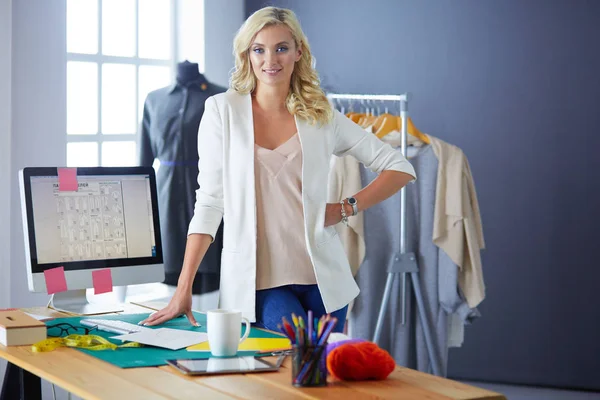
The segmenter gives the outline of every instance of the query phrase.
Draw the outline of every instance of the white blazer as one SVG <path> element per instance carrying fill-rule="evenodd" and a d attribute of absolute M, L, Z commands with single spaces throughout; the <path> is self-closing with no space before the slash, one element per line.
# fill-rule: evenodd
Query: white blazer
<path fill-rule="evenodd" d="M 230 90 L 207 99 L 198 134 L 199 171 L 194 215 L 189 226 L 188 234 L 201 233 L 214 237 L 222 219 L 225 223 L 222 252 L 219 307 L 229 309 L 239 309 L 250 321 L 255 322 L 256 269 L 257 244 L 254 157 L 254 134 L 251 95 L 242 95 Z M 312 125 L 298 118 L 296 124 L 303 154 L 302 175 L 302 200 L 304 211 L 304 230 L 307 247 L 325 308 L 328 313 L 344 307 L 358 295 L 359 289 L 354 279 L 342 245 L 333 226 L 323 227 L 328 190 L 328 174 L 332 155 L 340 156 L 351 155 L 374 171 L 397 170 L 416 176 L 412 165 L 397 151 L 357 125 L 336 110 L 333 121 L 323 126 Z"/>

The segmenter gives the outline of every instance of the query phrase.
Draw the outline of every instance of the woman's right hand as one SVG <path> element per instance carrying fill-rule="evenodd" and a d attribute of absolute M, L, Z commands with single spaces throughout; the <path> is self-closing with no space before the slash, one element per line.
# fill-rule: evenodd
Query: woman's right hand
<path fill-rule="evenodd" d="M 197 270 L 206 252 L 212 241 L 212 237 L 207 234 L 190 234 L 187 239 L 184 260 L 176 291 L 167 307 L 151 315 L 146 319 L 138 323 L 141 325 L 152 326 L 161 324 L 179 316 L 185 314 L 191 324 L 195 326 L 200 326 L 196 321 L 192 312 L 192 284 L 196 275 Z"/>
<path fill-rule="evenodd" d="M 161 324 L 179 316 L 185 314 L 191 324 L 195 326 L 200 326 L 195 319 L 192 310 L 192 293 L 188 290 L 180 290 L 178 288 L 167 307 L 150 315 L 148 318 L 140 322 L 139 325 L 148 326 L 153 326 Z"/>

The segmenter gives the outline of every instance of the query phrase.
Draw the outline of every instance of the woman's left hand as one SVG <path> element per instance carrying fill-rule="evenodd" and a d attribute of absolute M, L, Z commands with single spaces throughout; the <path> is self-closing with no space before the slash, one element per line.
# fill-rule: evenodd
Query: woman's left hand
<path fill-rule="evenodd" d="M 341 203 L 327 203 L 326 207 L 325 216 L 325 220 L 324 225 L 325 227 L 337 224 L 342 220 L 341 209 Z"/>

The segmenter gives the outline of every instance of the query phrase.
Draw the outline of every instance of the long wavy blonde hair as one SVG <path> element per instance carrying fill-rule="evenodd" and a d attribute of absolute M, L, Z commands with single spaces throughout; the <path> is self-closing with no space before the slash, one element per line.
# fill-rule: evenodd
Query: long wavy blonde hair
<path fill-rule="evenodd" d="M 332 108 L 325 94 L 320 86 L 320 81 L 314 66 L 314 60 L 306 37 L 295 14 L 291 10 L 273 7 L 265 7 L 255 12 L 246 20 L 237 33 L 234 40 L 235 67 L 230 80 L 230 87 L 239 93 L 244 94 L 252 93 L 256 87 L 257 79 L 253 72 L 249 56 L 249 49 L 258 32 L 267 26 L 276 25 L 285 25 L 290 31 L 297 47 L 303 51 L 300 60 L 296 63 L 291 77 L 290 88 L 286 101 L 286 106 L 291 114 L 306 120 L 312 124 L 325 124 L 332 120 L 333 114 Z"/>

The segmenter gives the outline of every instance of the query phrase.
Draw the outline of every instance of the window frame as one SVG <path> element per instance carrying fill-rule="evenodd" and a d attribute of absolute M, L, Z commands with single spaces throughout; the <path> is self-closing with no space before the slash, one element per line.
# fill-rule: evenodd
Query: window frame
<path fill-rule="evenodd" d="M 178 32 L 177 21 L 179 13 L 179 1 L 168 1 L 171 15 L 170 27 L 171 37 L 171 47 L 169 59 L 163 60 L 143 58 L 139 57 L 139 0 L 134 0 L 134 46 L 135 52 L 133 57 L 102 55 L 102 6 L 103 0 L 97 0 L 98 29 L 97 34 L 98 45 L 97 54 L 87 54 L 66 52 L 65 72 L 69 61 L 95 63 L 98 69 L 97 82 L 97 132 L 93 134 L 70 134 L 66 132 L 66 146 L 71 143 L 97 143 L 98 166 L 102 166 L 102 145 L 106 142 L 135 142 L 137 148 L 139 124 L 140 124 L 139 111 L 145 100 L 140 98 L 139 91 L 139 72 L 140 66 L 158 66 L 169 67 L 172 81 L 176 71 L 178 48 Z M 102 68 L 104 64 L 112 64 L 131 65 L 135 66 L 135 109 L 136 131 L 132 133 L 102 134 Z M 66 112 L 69 112 L 67 103 Z"/>

